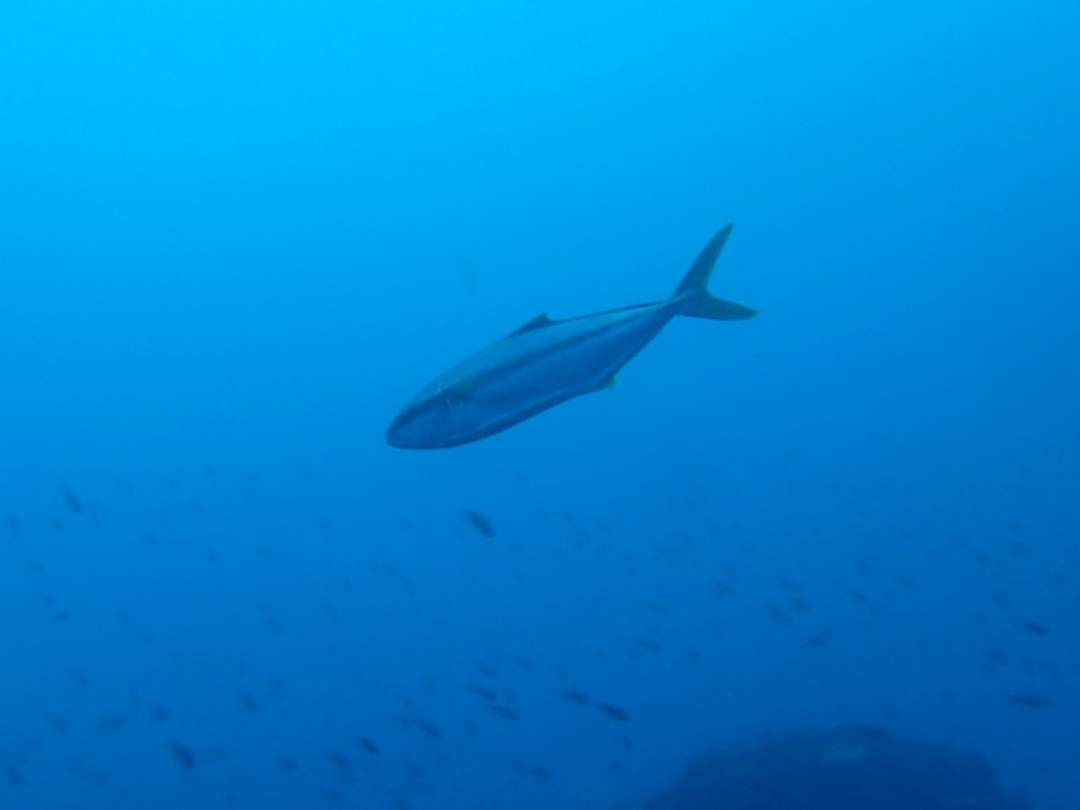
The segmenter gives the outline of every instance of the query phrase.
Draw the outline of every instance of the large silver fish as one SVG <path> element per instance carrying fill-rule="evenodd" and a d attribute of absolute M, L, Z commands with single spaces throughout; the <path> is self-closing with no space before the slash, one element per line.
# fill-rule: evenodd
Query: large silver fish
<path fill-rule="evenodd" d="M 451 369 L 420 392 L 395 418 L 386 433 L 388 444 L 399 448 L 431 449 L 452 447 L 488 437 L 569 399 L 611 386 L 617 372 L 645 347 L 675 315 L 718 320 L 739 320 L 755 316 L 753 309 L 709 295 L 707 286 L 714 264 L 732 229 L 730 223 L 711 238 L 670 299 L 555 321 L 541 313 L 514 332 Z"/>

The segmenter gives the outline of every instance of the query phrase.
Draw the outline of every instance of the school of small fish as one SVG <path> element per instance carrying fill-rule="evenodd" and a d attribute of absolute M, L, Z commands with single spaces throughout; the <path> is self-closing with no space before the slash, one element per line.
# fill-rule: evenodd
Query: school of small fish
<path fill-rule="evenodd" d="M 97 661 L 85 662 L 72 642 L 70 659 L 57 660 L 51 704 L 40 706 L 39 721 L 24 728 L 0 727 L 0 801 L 32 797 L 50 770 L 41 764 L 56 747 L 101 753 L 67 760 L 67 776 L 102 794 L 124 787 L 120 740 L 158 740 L 152 760 L 196 781 L 209 770 L 226 788 L 222 801 L 243 802 L 244 779 L 224 777 L 235 757 L 228 728 L 253 725 L 276 753 L 261 766 L 304 789 L 314 806 L 437 807 L 448 774 L 485 735 L 498 739 L 506 778 L 556 791 L 566 765 L 557 758 L 540 758 L 527 742 L 532 722 L 563 724 L 570 735 L 585 733 L 609 742 L 614 774 L 626 769 L 635 749 L 644 743 L 639 716 L 655 710 L 635 703 L 630 682 L 650 683 L 657 671 L 699 673 L 703 680 L 739 664 L 741 624 L 812 666 L 824 656 L 848 654 L 936 585 L 941 576 L 987 580 L 983 601 L 957 609 L 976 613 L 980 633 L 954 638 L 967 676 L 980 679 L 979 700 L 1031 715 L 1049 712 L 1080 674 L 1058 660 L 1073 638 L 1013 599 L 1007 585 L 1017 577 L 1044 575 L 1049 587 L 1065 588 L 1080 568 L 1077 548 L 1047 571 L 1023 524 L 1012 519 L 990 539 L 945 538 L 924 544 L 902 563 L 868 549 L 825 577 L 800 575 L 801 565 L 757 556 L 738 542 L 738 523 L 703 519 L 700 536 L 670 535 L 660 527 L 645 559 L 618 546 L 618 516 L 576 514 L 551 504 L 538 504 L 531 516 L 504 514 L 498 505 L 467 504 L 444 515 L 442 530 L 475 559 L 501 553 L 527 577 L 521 555 L 551 569 L 563 563 L 629 571 L 670 571 L 682 584 L 679 598 L 648 593 L 649 576 L 638 576 L 643 592 L 611 609 L 612 634 L 584 651 L 523 637 L 517 649 L 477 649 L 463 659 L 428 660 L 429 638 L 402 641 L 399 654 L 415 656 L 416 682 L 386 684 L 350 659 L 350 691 L 383 693 L 382 712 L 358 711 L 352 695 L 282 676 L 273 649 L 317 633 L 339 633 L 343 644 L 357 643 L 384 613 L 431 600 L 436 575 L 380 544 L 331 572 L 295 569 L 318 585 L 320 604 L 307 610 L 270 600 L 221 607 L 226 627 L 240 614 L 263 638 L 239 643 L 228 660 L 197 660 L 193 647 L 171 648 L 173 634 L 188 633 L 183 606 L 165 604 L 161 613 L 127 606 L 105 615 L 88 591 L 53 573 L 55 538 L 127 536 L 124 555 L 137 548 L 151 589 L 156 570 L 180 559 L 202 571 L 208 582 L 276 564 L 300 545 L 348 537 L 351 517 L 318 512 L 291 526 L 273 510 L 274 496 L 258 471 L 230 472 L 207 466 L 200 474 L 85 491 L 71 482 L 59 484 L 51 507 L 2 513 L 4 565 L 22 568 L 44 637 L 104 636 L 136 659 L 148 661 L 146 681 L 124 679 Z M 180 694 L 161 686 L 210 673 L 219 687 L 221 722 L 210 722 Z M 275 724 L 293 704 L 322 713 L 306 739 L 274 736 Z M 257 530 L 241 542 L 201 530 L 223 515 L 251 515 Z M 522 550 L 519 537 L 523 520 L 548 546 Z M 395 531 L 414 539 L 420 531 L 413 516 L 401 515 Z M 624 678 L 604 679 L 593 661 L 616 662 Z M 944 685 L 933 700 L 958 700 L 955 691 Z M 154 504 L 149 510 L 130 504 L 136 497 Z M 305 467 L 300 477 L 312 480 L 318 473 Z M 725 543 L 719 556 L 702 550 Z M 196 584 L 199 593 L 224 592 Z"/>

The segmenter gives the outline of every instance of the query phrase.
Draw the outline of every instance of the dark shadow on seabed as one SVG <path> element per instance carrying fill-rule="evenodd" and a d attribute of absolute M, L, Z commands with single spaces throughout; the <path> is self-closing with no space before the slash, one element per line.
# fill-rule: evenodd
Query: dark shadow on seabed
<path fill-rule="evenodd" d="M 635 807 L 639 810 L 1030 810 L 1027 800 L 999 788 L 992 766 L 980 755 L 958 751 L 944 744 L 931 744 L 900 738 L 884 730 L 865 726 L 846 726 L 827 731 L 800 731 L 738 743 L 695 756 L 679 779 L 660 794 Z"/>

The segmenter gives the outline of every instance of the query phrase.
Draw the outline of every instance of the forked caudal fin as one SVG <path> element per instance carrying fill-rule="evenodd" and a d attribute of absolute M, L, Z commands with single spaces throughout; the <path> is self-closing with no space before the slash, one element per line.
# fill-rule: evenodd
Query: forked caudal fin
<path fill-rule="evenodd" d="M 672 299 L 680 303 L 678 314 L 689 317 L 719 320 L 737 320 L 750 318 L 756 315 L 756 311 L 748 307 L 712 296 L 707 289 L 709 281 L 717 259 L 732 230 L 732 225 L 728 224 L 717 233 L 703 249 L 677 288 Z"/>

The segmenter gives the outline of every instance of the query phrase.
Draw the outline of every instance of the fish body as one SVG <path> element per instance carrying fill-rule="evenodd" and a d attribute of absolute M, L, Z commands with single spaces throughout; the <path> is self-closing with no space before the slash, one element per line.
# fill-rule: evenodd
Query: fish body
<path fill-rule="evenodd" d="M 1028 709 L 1040 709 L 1048 707 L 1051 703 L 1050 699 L 1042 695 L 1031 693 L 1011 693 L 1005 696 L 1005 702 L 1017 706 Z"/>
<path fill-rule="evenodd" d="M 671 298 L 562 320 L 551 320 L 545 313 L 535 317 L 514 332 L 441 375 L 417 395 L 394 419 L 386 434 L 391 446 L 410 449 L 433 449 L 453 447 L 489 437 L 572 398 L 612 386 L 619 370 L 648 345 L 673 318 L 679 315 L 716 320 L 737 320 L 752 317 L 755 310 L 711 296 L 705 289 L 712 269 L 731 230 L 728 224 L 707 244 Z"/>

